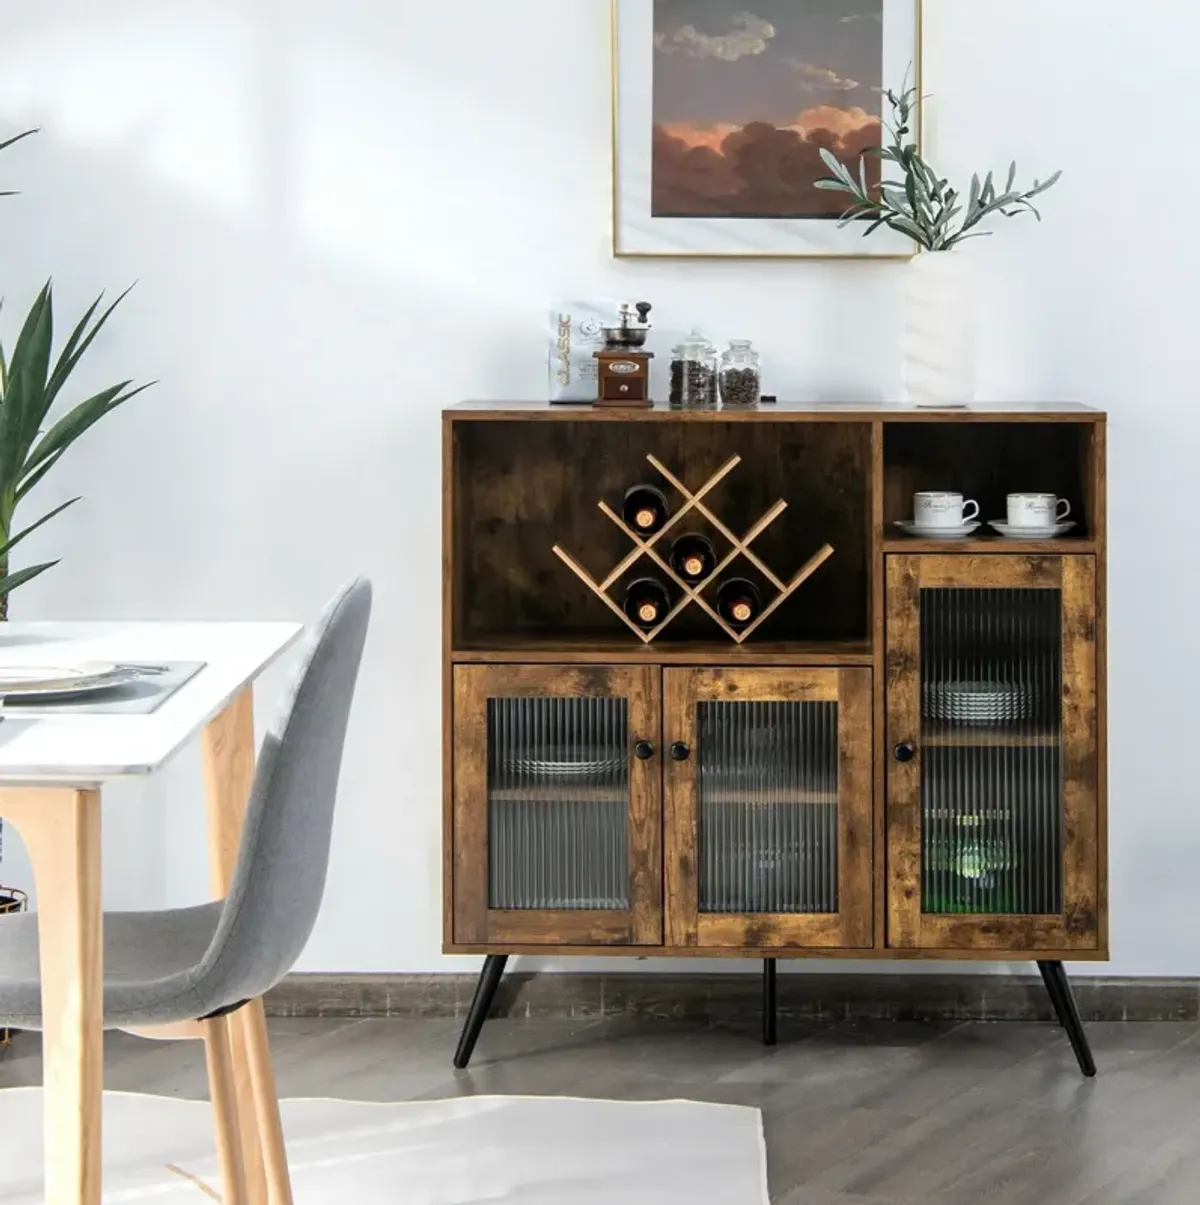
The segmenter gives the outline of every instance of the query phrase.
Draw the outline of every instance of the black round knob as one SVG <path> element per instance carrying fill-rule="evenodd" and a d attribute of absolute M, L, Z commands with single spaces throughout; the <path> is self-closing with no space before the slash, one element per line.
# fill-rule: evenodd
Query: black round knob
<path fill-rule="evenodd" d="M 900 762 L 905 763 L 912 761 L 915 756 L 915 750 L 914 745 L 910 742 L 902 742 L 895 747 L 894 754 L 896 760 Z"/>
<path fill-rule="evenodd" d="M 670 755 L 673 760 L 678 761 L 682 761 L 687 760 L 690 755 L 690 748 L 686 743 L 680 742 L 674 742 L 670 748 Z"/>
<path fill-rule="evenodd" d="M 648 760 L 654 756 L 654 746 L 651 742 L 645 741 L 638 741 L 634 747 L 635 756 L 640 760 Z"/>

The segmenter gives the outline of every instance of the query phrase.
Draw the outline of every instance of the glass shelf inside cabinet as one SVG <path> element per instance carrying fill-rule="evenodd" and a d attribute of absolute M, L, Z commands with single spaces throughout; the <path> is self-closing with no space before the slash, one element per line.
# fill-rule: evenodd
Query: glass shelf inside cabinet
<path fill-rule="evenodd" d="M 837 867 L 838 710 L 835 702 L 698 702 L 699 910 L 703 913 L 833 913 L 838 910 Z"/>
<path fill-rule="evenodd" d="M 921 694 L 922 910 L 934 914 L 1053 914 L 1062 911 L 1063 778 L 1061 748 L 1062 599 L 1057 589 L 922 589 L 920 602 Z"/>
<path fill-rule="evenodd" d="M 627 700 L 620 698 L 561 697 L 489 698 L 487 712 L 488 768 L 488 889 L 490 909 L 625 910 L 629 907 L 628 819 L 630 803 Z"/>

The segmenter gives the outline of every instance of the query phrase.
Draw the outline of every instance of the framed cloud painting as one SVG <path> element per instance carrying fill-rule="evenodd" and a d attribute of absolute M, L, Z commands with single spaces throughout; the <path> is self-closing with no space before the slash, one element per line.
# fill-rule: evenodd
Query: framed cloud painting
<path fill-rule="evenodd" d="M 837 219 L 850 202 L 846 196 L 817 189 L 813 182 L 828 174 L 818 154 L 822 146 L 853 163 L 864 148 L 881 144 L 882 88 L 900 89 L 905 78 L 920 87 L 920 0 L 613 0 L 614 76 L 614 254 L 621 256 L 772 257 L 907 257 L 917 249 L 904 235 L 883 228 L 864 241 L 859 225 L 838 228 Z M 867 156 L 868 180 L 878 185 L 880 161 Z"/>

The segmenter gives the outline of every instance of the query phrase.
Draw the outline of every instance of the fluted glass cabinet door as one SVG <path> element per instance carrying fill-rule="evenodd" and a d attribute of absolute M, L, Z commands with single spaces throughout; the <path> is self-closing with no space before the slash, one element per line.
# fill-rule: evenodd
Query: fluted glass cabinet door
<path fill-rule="evenodd" d="M 661 705 L 657 667 L 457 666 L 454 672 L 453 765 L 454 937 L 456 944 L 636 945 L 661 943 L 661 780 L 658 749 Z"/>
<path fill-rule="evenodd" d="M 871 670 L 706 668 L 666 670 L 664 777 L 669 945 L 701 947 L 869 947 L 872 943 L 872 806 Z"/>
<path fill-rule="evenodd" d="M 1017 951 L 1098 949 L 1100 889 L 1094 561 L 1090 556 L 890 556 L 888 565 L 887 654 L 889 897 L 889 944 L 896 947 Z"/>

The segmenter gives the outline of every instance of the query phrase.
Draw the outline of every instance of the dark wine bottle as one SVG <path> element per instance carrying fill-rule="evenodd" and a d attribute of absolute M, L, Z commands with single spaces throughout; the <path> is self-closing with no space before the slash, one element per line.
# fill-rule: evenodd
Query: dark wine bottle
<path fill-rule="evenodd" d="M 661 490 L 649 485 L 641 484 L 632 487 L 626 491 L 623 502 L 622 515 L 626 524 L 638 534 L 644 536 L 650 535 L 662 528 L 666 522 L 669 514 L 667 499 Z"/>
<path fill-rule="evenodd" d="M 624 605 L 625 614 L 638 626 L 647 630 L 655 627 L 665 618 L 670 608 L 670 600 L 666 590 L 662 583 L 652 578 L 641 578 L 632 582 L 626 590 Z"/>
<path fill-rule="evenodd" d="M 710 540 L 704 536 L 694 533 L 687 533 L 675 540 L 671 548 L 670 563 L 675 572 L 684 580 L 690 584 L 698 583 L 708 577 L 713 571 L 716 565 L 716 557 L 714 548 Z"/>
<path fill-rule="evenodd" d="M 741 628 L 747 626 L 763 612 L 760 592 L 753 583 L 744 579 L 730 579 L 720 586 L 717 596 L 718 612 L 727 623 L 734 627 Z"/>

